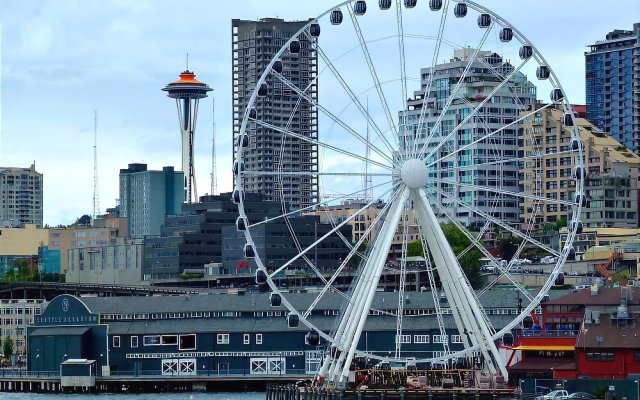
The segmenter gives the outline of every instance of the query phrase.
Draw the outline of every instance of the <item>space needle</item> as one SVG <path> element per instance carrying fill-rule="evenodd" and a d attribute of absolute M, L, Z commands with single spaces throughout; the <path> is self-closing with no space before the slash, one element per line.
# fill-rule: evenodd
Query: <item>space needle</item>
<path fill-rule="evenodd" d="M 198 199 L 194 167 L 194 138 L 198 109 L 199 100 L 207 97 L 207 92 L 213 91 L 207 84 L 197 80 L 194 72 L 190 71 L 188 68 L 180 74 L 178 80 L 168 84 L 162 90 L 167 92 L 168 97 L 176 99 L 177 108 L 182 140 L 182 170 L 184 174 L 184 202 L 191 203 L 193 198 Z"/>

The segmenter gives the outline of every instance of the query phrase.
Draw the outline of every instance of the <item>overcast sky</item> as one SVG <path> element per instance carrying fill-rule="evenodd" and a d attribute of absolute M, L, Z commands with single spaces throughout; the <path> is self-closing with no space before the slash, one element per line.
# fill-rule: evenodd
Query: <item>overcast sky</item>
<path fill-rule="evenodd" d="M 1 45 L 0 80 L 1 103 L 0 126 L 0 166 L 27 167 L 35 161 L 37 170 L 45 175 L 44 218 L 48 225 L 69 224 L 81 215 L 93 213 L 93 112 L 98 109 L 98 156 L 100 209 L 115 206 L 118 195 L 118 171 L 133 162 L 146 162 L 152 170 L 167 165 L 180 166 L 180 140 L 174 103 L 160 89 L 185 68 L 185 54 L 190 53 L 189 68 L 214 89 L 219 191 L 230 190 L 231 112 L 231 18 L 254 19 L 271 15 L 289 19 L 304 19 L 318 15 L 334 3 L 329 1 L 249 0 L 220 1 L 118 0 L 0 0 Z M 535 1 L 486 0 L 481 2 L 518 28 L 541 52 L 557 74 L 572 102 L 584 104 L 584 46 L 601 39 L 613 28 L 630 29 L 640 18 L 640 4 L 635 0 L 618 0 L 610 2 L 541 0 Z M 208 98 L 201 105 L 196 134 L 196 168 L 199 195 L 209 191 L 209 175 L 211 170 L 212 102 Z"/>

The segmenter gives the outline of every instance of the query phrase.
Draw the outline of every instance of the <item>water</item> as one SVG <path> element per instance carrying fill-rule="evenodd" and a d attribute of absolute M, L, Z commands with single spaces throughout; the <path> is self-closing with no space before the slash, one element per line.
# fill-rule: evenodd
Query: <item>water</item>
<path fill-rule="evenodd" d="M 81 400 L 106 400 L 110 399 L 119 400 L 265 400 L 265 393 L 260 392 L 236 393 L 219 392 L 221 393 L 205 393 L 201 392 L 187 393 L 156 393 L 134 394 L 105 393 L 97 394 L 48 394 L 0 392 L 0 398 L 3 400 L 60 400 L 64 399 Z"/>

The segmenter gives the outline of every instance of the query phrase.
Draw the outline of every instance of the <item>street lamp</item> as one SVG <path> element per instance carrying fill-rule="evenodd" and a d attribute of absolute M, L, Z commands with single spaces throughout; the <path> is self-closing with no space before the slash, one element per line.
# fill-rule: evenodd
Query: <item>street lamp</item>
<path fill-rule="evenodd" d="M 39 349 L 37 349 L 36 359 L 37 373 L 38 378 L 39 376 L 40 367 L 39 360 L 40 355 L 39 353 Z"/>
<path fill-rule="evenodd" d="M 640 399 L 640 380 L 635 380 L 634 382 L 636 383 L 637 387 L 637 399 Z"/>

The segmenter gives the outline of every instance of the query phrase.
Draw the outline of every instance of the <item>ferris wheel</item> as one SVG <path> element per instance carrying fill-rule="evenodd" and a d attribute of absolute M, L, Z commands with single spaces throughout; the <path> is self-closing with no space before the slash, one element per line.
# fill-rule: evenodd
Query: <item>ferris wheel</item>
<path fill-rule="evenodd" d="M 562 272 L 565 261 L 575 257 L 572 238 L 583 228 L 579 221 L 580 210 L 585 205 L 583 147 L 572 108 L 554 72 L 535 46 L 515 27 L 491 10 L 471 1 L 445 0 L 383 0 L 375 1 L 345 1 L 307 22 L 298 32 L 277 42 L 279 49 L 257 81 L 249 99 L 235 147 L 233 200 L 240 210 L 236 228 L 245 236 L 244 255 L 255 262 L 257 283 L 268 285 L 273 303 L 287 306 L 289 327 L 308 326 L 311 344 L 327 344 L 319 374 L 329 382 L 344 384 L 354 357 L 437 362 L 476 356 L 483 371 L 508 376 L 496 343 L 532 313 Z M 357 347 L 368 316 L 372 314 L 375 294 L 386 274 L 395 276 L 395 310 L 379 311 L 395 318 L 396 340 L 393 353 L 384 355 Z M 405 352 L 401 338 L 409 325 L 429 325 L 446 336 L 446 320 L 453 319 L 464 349 L 454 351 L 444 339 L 439 352 Z M 507 281 L 527 302 L 509 321 L 495 327 L 486 308 L 489 289 Z M 259 177 L 270 177 L 263 190 L 272 190 L 282 204 L 280 215 L 254 220 L 244 197 Z M 282 223 L 298 251 L 289 259 L 273 263 L 262 253 L 267 243 L 264 226 Z M 531 292 L 515 275 L 518 260 L 528 255 L 545 255 L 555 262 L 548 267 L 539 288 Z M 405 312 L 413 284 L 407 277 L 415 274 L 425 280 L 421 291 L 431 294 L 433 313 L 421 322 Z M 323 297 L 337 295 L 345 302 L 330 332 L 317 325 L 311 316 Z M 291 301 L 288 277 L 303 271 L 319 285 L 304 309 Z M 555 249 L 539 235 L 545 225 L 565 215 L 568 221 L 561 249 Z M 295 221 L 313 214 L 328 228 L 304 243 Z M 466 269 L 483 258 L 498 272 L 484 277 L 483 283 L 471 282 Z M 492 254 L 498 237 L 510 237 L 515 246 L 509 259 L 501 260 Z M 291 208 L 291 178 L 308 189 L 307 201 Z M 280 143 L 277 149 L 263 152 L 251 145 L 257 135 L 269 135 Z M 283 101 L 294 101 L 283 118 L 262 111 L 261 107 Z M 295 163 L 285 163 L 305 152 L 318 162 L 308 168 L 295 169 Z M 343 257 L 318 259 L 317 250 L 341 246 Z M 543 187 L 543 175 L 553 167 L 553 184 Z M 311 63 L 307 74 L 298 77 L 298 63 Z M 304 131 L 304 123 L 318 126 L 317 132 Z M 353 277 L 350 287 L 344 287 L 344 274 Z M 464 239 L 452 245 L 450 232 Z M 547 114 L 557 119 L 552 123 L 542 122 Z M 343 213 L 348 200 L 351 212 Z"/>

